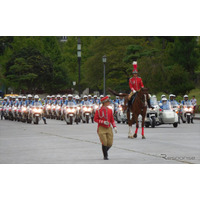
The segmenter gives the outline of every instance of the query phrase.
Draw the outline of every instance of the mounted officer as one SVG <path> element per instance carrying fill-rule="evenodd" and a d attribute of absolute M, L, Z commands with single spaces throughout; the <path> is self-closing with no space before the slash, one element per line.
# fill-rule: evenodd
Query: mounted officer
<path fill-rule="evenodd" d="M 34 106 L 38 105 L 42 106 L 42 102 L 39 100 L 39 96 L 37 94 L 36 96 L 35 94 L 34 99 L 32 102 L 32 106 Z M 43 112 L 42 114 L 42 118 L 44 122 L 44 124 L 48 124 L 46 122 L 46 117 L 45 119 Z"/>
<path fill-rule="evenodd" d="M 138 91 L 142 88 L 144 88 L 143 82 L 141 77 L 138 77 L 137 63 L 135 60 L 133 63 L 133 72 L 132 70 L 133 77 L 129 79 L 129 86 L 131 90 L 131 92 L 128 97 L 129 102 L 128 103 L 128 110 L 130 107 L 132 103 L 133 105 L 133 103 Z M 148 105 L 150 105 L 150 96 L 147 100 Z"/>
<path fill-rule="evenodd" d="M 184 105 L 188 102 L 190 102 L 189 98 L 188 100 L 188 95 L 184 95 L 183 99 L 184 98 L 184 100 L 182 100 L 181 104 L 182 102 L 182 105 Z"/>

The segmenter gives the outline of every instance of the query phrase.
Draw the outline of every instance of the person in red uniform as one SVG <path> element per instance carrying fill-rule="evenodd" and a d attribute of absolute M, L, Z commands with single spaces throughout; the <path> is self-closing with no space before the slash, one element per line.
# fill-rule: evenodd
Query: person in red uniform
<path fill-rule="evenodd" d="M 133 77 L 129 79 L 129 86 L 131 90 L 131 92 L 128 97 L 129 101 L 129 107 L 131 106 L 131 102 L 133 102 L 135 98 L 138 91 L 142 88 L 144 88 L 143 82 L 141 77 L 138 77 L 137 63 L 135 60 L 133 63 L 133 69 L 132 74 L 133 72 Z M 147 101 L 148 105 L 150 105 L 150 98 L 148 98 Z"/>
<path fill-rule="evenodd" d="M 117 130 L 113 115 L 112 111 L 111 109 L 107 107 L 110 103 L 110 100 L 108 96 L 101 98 L 101 102 L 103 105 L 100 109 L 96 110 L 95 116 L 94 119 L 95 122 L 98 123 L 97 133 L 98 133 L 100 140 L 102 144 L 102 149 L 104 157 L 104 160 L 108 160 L 108 151 L 111 147 L 113 143 L 113 131 L 111 125 L 113 126 L 115 133 L 117 133 Z"/>

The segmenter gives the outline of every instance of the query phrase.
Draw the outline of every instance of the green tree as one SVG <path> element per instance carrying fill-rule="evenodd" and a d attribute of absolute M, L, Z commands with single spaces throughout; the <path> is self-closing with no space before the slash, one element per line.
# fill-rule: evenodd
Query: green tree
<path fill-rule="evenodd" d="M 195 70 L 196 70 L 198 66 L 200 53 L 199 52 L 199 47 L 197 41 L 197 37 L 191 37 L 185 36 L 183 37 L 175 37 L 175 40 L 173 45 L 170 51 L 170 55 L 172 59 L 172 62 L 180 65 L 184 68 L 184 70 L 188 71 L 190 75 L 190 78 L 194 79 L 195 77 Z"/>

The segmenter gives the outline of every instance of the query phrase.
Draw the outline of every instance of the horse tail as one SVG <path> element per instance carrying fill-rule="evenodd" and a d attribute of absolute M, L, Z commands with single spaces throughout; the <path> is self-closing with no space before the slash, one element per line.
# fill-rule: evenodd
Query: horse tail
<path fill-rule="evenodd" d="M 108 91 L 114 95 L 124 97 L 128 96 L 130 94 L 124 93 L 120 93 L 120 94 L 110 88 L 108 88 Z"/>

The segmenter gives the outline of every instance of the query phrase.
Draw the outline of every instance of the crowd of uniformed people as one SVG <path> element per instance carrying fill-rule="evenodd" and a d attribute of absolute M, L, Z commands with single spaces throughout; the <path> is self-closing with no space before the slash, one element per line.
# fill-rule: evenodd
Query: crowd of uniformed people
<path fill-rule="evenodd" d="M 35 105 L 36 104 L 38 104 L 44 108 L 44 111 L 42 115 L 42 118 L 45 124 L 47 123 L 46 120 L 47 115 L 46 114 L 45 106 L 48 105 L 54 105 L 54 106 L 58 105 L 62 108 L 67 106 L 70 102 L 78 106 L 82 106 L 86 104 L 95 105 L 101 106 L 101 99 L 105 96 L 101 95 L 99 97 L 96 95 L 82 95 L 84 96 L 80 97 L 77 95 L 67 94 L 69 95 L 47 95 L 46 98 L 41 99 L 38 95 L 33 95 L 29 94 L 26 96 L 22 95 L 16 96 L 8 96 L 4 97 L 2 104 L 1 113 L 1 119 L 5 118 L 6 119 L 12 118 L 9 114 L 9 109 L 7 113 L 6 107 L 9 108 L 21 108 L 22 106 L 27 107 L 31 107 Z M 159 105 L 161 109 L 170 109 L 170 104 L 175 102 L 176 104 L 180 105 L 184 105 L 188 102 L 189 102 L 193 105 L 195 110 L 196 102 L 196 100 L 194 96 L 191 100 L 189 100 L 188 95 L 184 95 L 183 100 L 178 102 L 176 101 L 176 97 L 174 94 L 170 94 L 168 100 L 166 96 L 167 95 L 162 95 L 160 100 Z M 116 96 L 114 100 L 110 99 L 111 106 L 112 104 L 113 106 L 113 114 L 115 115 L 118 110 L 118 106 L 123 105 L 124 105 L 124 98 L 121 96 Z M 64 119 L 63 114 L 64 114 L 62 111 L 62 117 L 61 115 L 60 119 Z M 156 97 L 154 94 L 152 97 Z M 10 115 L 12 115 L 12 112 L 10 112 Z M 110 95 L 107 96 L 110 98 Z M 31 114 L 30 111 L 29 114 Z"/>

